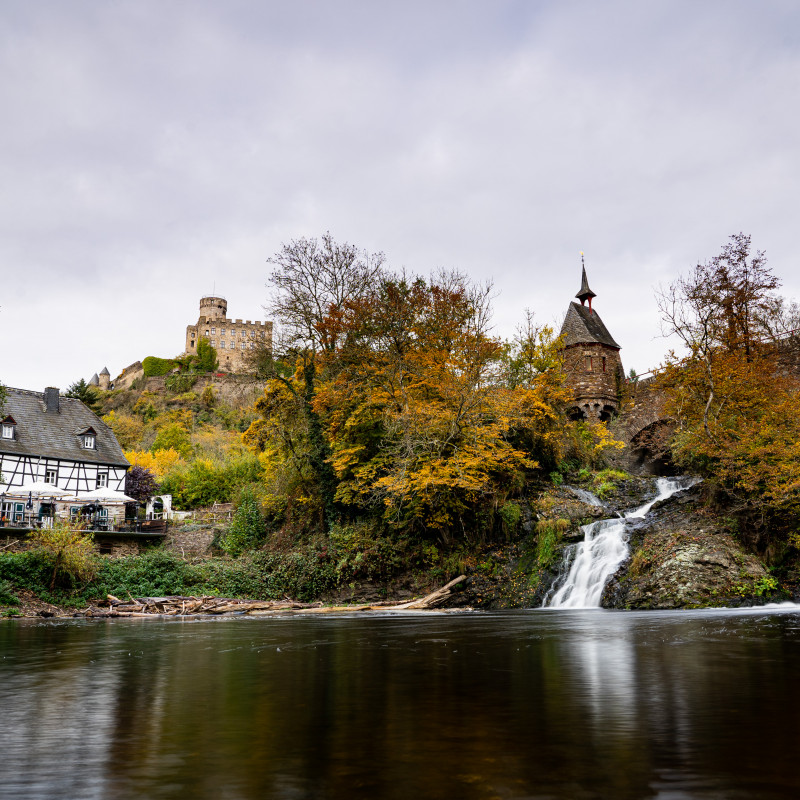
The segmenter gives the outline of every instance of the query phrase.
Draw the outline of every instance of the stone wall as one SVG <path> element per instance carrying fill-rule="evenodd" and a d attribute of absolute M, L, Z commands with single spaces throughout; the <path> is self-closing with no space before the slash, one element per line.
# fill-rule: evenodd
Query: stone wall
<path fill-rule="evenodd" d="M 172 526 L 169 531 L 165 540 L 165 547 L 184 557 L 206 557 L 211 555 L 211 548 L 215 533 L 215 529 L 210 527 L 204 527 L 197 529 L 191 526 Z"/>

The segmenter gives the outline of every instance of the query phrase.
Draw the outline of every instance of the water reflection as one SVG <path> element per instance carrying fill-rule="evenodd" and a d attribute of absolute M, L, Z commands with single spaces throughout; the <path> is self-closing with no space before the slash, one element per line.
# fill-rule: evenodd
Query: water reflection
<path fill-rule="evenodd" d="M 560 612 L 321 619 L 45 624 L 0 624 L 0 753 L 0 798 L 397 798 L 790 797 L 800 790 L 794 766 L 800 752 L 795 723 L 800 707 L 795 677 L 800 666 L 800 624 L 797 613 L 751 614 Z"/>

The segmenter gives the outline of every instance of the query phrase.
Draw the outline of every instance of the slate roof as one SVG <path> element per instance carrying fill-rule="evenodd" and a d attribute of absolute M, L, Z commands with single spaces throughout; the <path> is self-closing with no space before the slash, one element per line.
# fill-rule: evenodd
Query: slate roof
<path fill-rule="evenodd" d="M 567 333 L 564 342 L 564 347 L 580 344 L 599 343 L 619 349 L 620 345 L 614 340 L 595 310 L 590 312 L 588 307 L 572 302 L 569 307 L 561 330 L 562 334 Z"/>
<path fill-rule="evenodd" d="M 59 412 L 45 412 L 44 393 L 7 387 L 7 398 L 0 409 L 2 416 L 11 415 L 16 423 L 16 439 L 0 439 L 0 453 L 53 458 L 115 466 L 127 467 L 129 464 L 111 429 L 78 399 L 59 397 Z M 96 449 L 83 449 L 78 435 L 92 427 L 96 432 Z"/>

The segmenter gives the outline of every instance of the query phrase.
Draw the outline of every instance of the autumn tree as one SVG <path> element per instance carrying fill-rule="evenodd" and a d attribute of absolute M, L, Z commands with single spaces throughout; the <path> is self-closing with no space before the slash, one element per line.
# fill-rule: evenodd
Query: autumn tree
<path fill-rule="evenodd" d="M 564 383 L 553 354 L 545 354 L 549 338 L 530 343 L 530 370 L 511 387 L 499 379 L 508 353 L 502 341 L 491 335 L 491 285 L 475 285 L 459 272 L 440 272 L 428 279 L 386 275 L 370 294 L 349 309 L 342 323 L 347 334 L 340 356 L 343 367 L 337 377 L 320 388 L 317 402 L 329 421 L 332 460 L 339 482 L 337 497 L 345 506 L 381 510 L 392 527 L 429 531 L 446 542 L 455 538 L 482 536 L 498 505 L 511 493 L 519 490 L 527 473 L 540 465 L 537 457 L 545 452 L 540 435 L 558 417 L 545 384 Z M 548 365 L 555 367 L 551 375 L 541 378 Z"/>
<path fill-rule="evenodd" d="M 299 474 L 310 472 L 324 511 L 325 525 L 329 522 L 333 513 L 336 482 L 329 459 L 330 450 L 320 417 L 314 402 L 319 381 L 336 370 L 336 362 L 342 334 L 341 321 L 348 305 L 366 294 L 381 273 L 384 261 L 384 254 L 363 251 L 350 244 L 336 242 L 329 232 L 320 238 L 301 238 L 284 245 L 268 262 L 274 267 L 270 277 L 271 299 L 267 309 L 280 328 L 274 340 L 270 359 L 260 365 L 269 382 L 259 408 L 264 418 L 269 418 L 275 397 L 289 405 L 284 413 L 292 412 L 294 437 L 284 437 L 283 441 L 292 460 L 297 463 Z M 250 433 L 250 441 L 256 443 L 264 437 L 257 425 Z"/>
<path fill-rule="evenodd" d="M 685 352 L 671 355 L 659 379 L 668 396 L 668 410 L 679 424 L 671 446 L 677 462 L 702 472 L 738 510 L 757 512 L 763 518 L 775 513 L 797 512 L 800 508 L 800 405 L 796 381 L 780 368 L 779 351 L 772 337 L 780 322 L 776 314 L 786 307 L 773 293 L 781 284 L 768 266 L 763 251 L 750 256 L 750 237 L 738 234 L 710 261 L 695 268 L 659 294 L 659 306 L 666 331 L 680 338 Z"/>

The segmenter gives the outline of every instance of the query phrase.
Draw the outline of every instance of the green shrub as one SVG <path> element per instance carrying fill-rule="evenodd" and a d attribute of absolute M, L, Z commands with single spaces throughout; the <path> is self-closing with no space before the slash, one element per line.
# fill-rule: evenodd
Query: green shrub
<path fill-rule="evenodd" d="M 159 548 L 153 548 L 141 555 L 104 560 L 97 577 L 92 586 L 94 594 L 99 598 L 109 594 L 124 598 L 129 594 L 135 597 L 194 594 L 205 580 L 200 570 L 169 551 Z"/>
<path fill-rule="evenodd" d="M 514 532 L 518 527 L 522 517 L 522 510 L 518 503 L 511 501 L 507 501 L 500 507 L 499 512 L 504 528 L 508 532 Z"/>
<path fill-rule="evenodd" d="M 537 561 L 540 568 L 547 568 L 552 565 L 559 544 L 565 531 L 569 528 L 569 519 L 543 519 L 538 521 L 536 526 L 538 537 L 536 555 Z"/>
<path fill-rule="evenodd" d="M 605 483 L 615 483 L 630 478 L 630 475 L 625 471 L 608 468 L 596 473 L 593 478 L 593 483 L 595 486 L 599 486 Z"/>
<path fill-rule="evenodd" d="M 148 355 L 142 362 L 145 377 L 161 376 L 170 372 L 178 366 L 177 362 L 173 359 L 165 359 Z"/>
<path fill-rule="evenodd" d="M 234 557 L 239 555 L 246 550 L 254 548 L 265 536 L 265 522 L 260 510 L 258 502 L 252 489 L 248 488 L 242 491 L 230 525 L 222 541 L 221 545 L 224 551 Z"/>
<path fill-rule="evenodd" d="M 4 579 L 0 579 L 0 606 L 16 606 L 20 603 L 19 599 L 13 591 L 13 586 L 10 581 Z"/>

